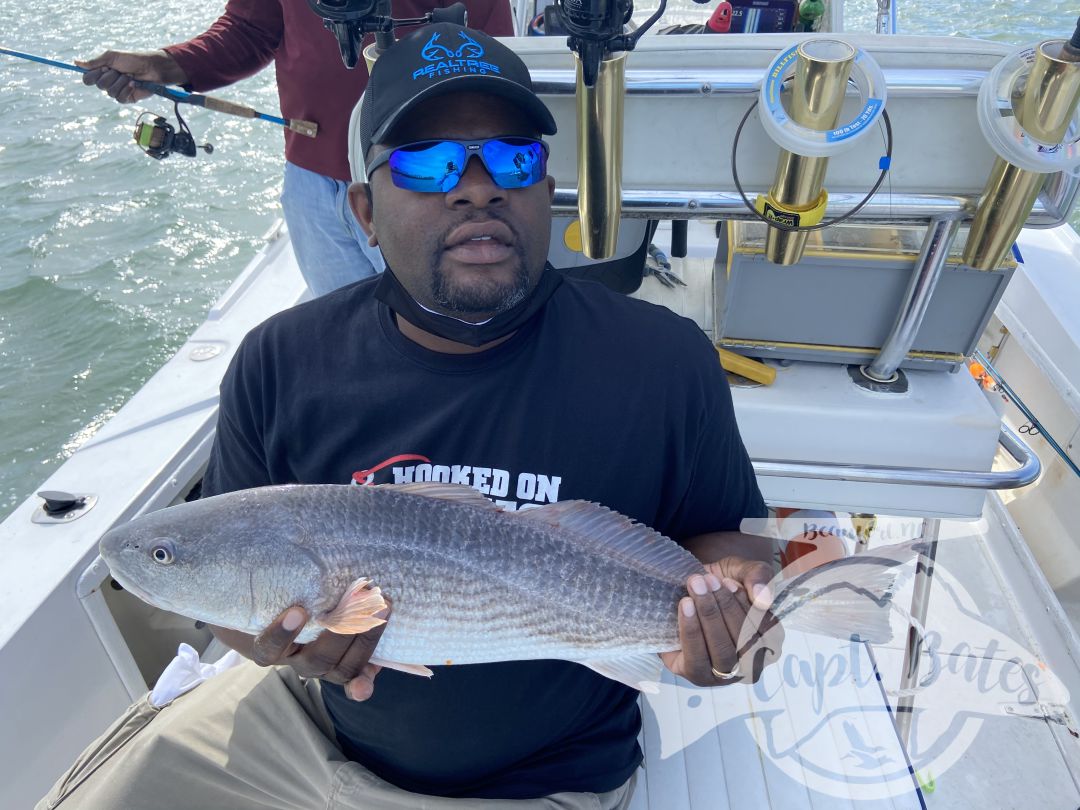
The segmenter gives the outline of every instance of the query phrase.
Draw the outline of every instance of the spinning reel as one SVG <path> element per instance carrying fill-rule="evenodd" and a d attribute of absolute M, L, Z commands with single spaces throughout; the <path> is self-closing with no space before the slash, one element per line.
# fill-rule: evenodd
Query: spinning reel
<path fill-rule="evenodd" d="M 666 0 L 660 0 L 658 10 L 641 26 L 630 34 L 623 33 L 633 14 L 633 0 L 557 0 L 560 21 L 569 33 L 567 43 L 569 48 L 579 56 L 582 66 L 582 78 L 587 87 L 595 86 L 600 64 L 606 54 L 618 51 L 632 51 L 640 37 L 660 18 L 666 7 Z M 700 4 L 710 0 L 694 0 Z"/>
<path fill-rule="evenodd" d="M 198 145 L 181 115 L 178 103 L 173 105 L 179 127 L 175 127 L 163 117 L 147 112 L 142 113 L 137 120 L 133 138 L 139 147 L 149 156 L 158 160 L 164 159 L 174 153 L 178 153 L 188 157 L 195 157 L 198 149 L 202 149 L 208 154 L 212 154 L 214 147 L 208 143 Z"/>
<path fill-rule="evenodd" d="M 418 18 L 394 19 L 391 15 L 391 0 L 307 0 L 309 7 L 324 20 L 324 27 L 333 33 L 338 42 L 345 67 L 352 70 L 360 59 L 362 38 L 372 32 L 380 51 L 384 51 L 394 43 L 393 29 L 400 26 L 444 22 L 450 22 L 467 25 L 466 7 L 460 3 L 455 3 L 447 8 L 437 8 Z"/>

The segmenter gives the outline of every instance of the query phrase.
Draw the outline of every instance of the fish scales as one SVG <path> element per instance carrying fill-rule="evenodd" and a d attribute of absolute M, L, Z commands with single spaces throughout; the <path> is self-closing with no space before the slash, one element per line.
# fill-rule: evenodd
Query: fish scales
<path fill-rule="evenodd" d="M 566 576 L 564 571 L 593 571 L 610 563 L 584 551 L 553 531 L 511 515 L 476 509 L 466 522 L 444 521 L 445 513 L 455 511 L 455 504 L 434 502 L 428 510 L 438 526 L 450 525 L 457 529 L 450 538 L 442 534 L 439 548 L 477 587 L 463 586 L 469 602 L 462 611 L 449 611 L 436 639 L 427 640 L 419 630 L 400 625 L 389 628 L 384 654 L 403 660 L 422 654 L 432 642 L 447 648 L 447 635 L 464 635 L 470 649 L 457 649 L 454 658 L 459 661 L 482 660 L 513 651 L 513 657 L 541 657 L 602 649 L 618 649 L 633 641 L 655 649 L 657 643 L 674 644 L 669 621 L 660 622 L 661 643 L 640 620 L 672 615 L 678 592 L 671 595 L 664 610 L 645 603 L 637 616 L 632 601 L 619 612 L 611 600 L 613 588 L 598 588 L 594 577 Z M 424 524 L 407 529 L 405 537 L 427 536 L 432 531 Z M 582 616 L 591 620 L 592 634 L 574 632 L 582 623 Z M 478 623 L 493 629 L 486 639 L 476 633 Z M 504 576 L 484 583 L 483 579 L 493 571 Z M 514 605 L 528 605 L 529 611 L 524 617 Z M 535 561 L 540 560 L 544 570 L 538 576 Z M 423 597 L 404 593 L 402 599 Z M 460 548 L 465 553 L 459 558 L 453 554 Z M 613 580 L 622 572 L 610 571 Z"/>
<path fill-rule="evenodd" d="M 201 536 L 217 535 L 200 549 L 213 564 L 195 586 L 181 590 L 188 599 L 235 568 L 238 555 L 248 568 L 232 592 L 245 595 L 243 612 L 221 606 L 203 620 L 255 633 L 291 604 L 303 604 L 316 618 L 332 610 L 351 583 L 363 576 L 379 586 L 394 603 L 394 616 L 380 641 L 380 656 L 412 664 L 450 659 L 462 663 L 515 658 L 579 657 L 676 648 L 678 631 L 672 621 L 679 598 L 685 594 L 683 570 L 663 576 L 628 553 L 608 549 L 589 535 L 614 514 L 602 509 L 575 530 L 552 526 L 544 521 L 482 505 L 379 488 L 327 486 L 275 487 L 221 496 L 232 501 L 223 509 L 190 504 L 186 536 L 216 515 L 215 526 L 203 528 Z M 684 568 L 700 570 L 700 564 L 685 552 Z M 304 631 L 313 637 L 319 628 L 313 626 Z"/>
<path fill-rule="evenodd" d="M 654 599 L 627 599 L 623 605 L 610 601 L 614 588 L 597 588 L 595 571 L 612 566 L 611 560 L 537 521 L 523 520 L 517 515 L 435 499 L 419 499 L 414 495 L 401 495 L 379 514 L 384 523 L 374 528 L 385 544 L 405 553 L 412 572 L 397 585 L 397 571 L 375 565 L 370 574 L 398 604 L 413 606 L 408 612 L 398 609 L 381 642 L 382 654 L 398 660 L 413 660 L 436 647 L 446 651 L 446 657 L 463 662 L 482 660 L 496 650 L 513 650 L 516 657 L 549 657 L 553 654 L 620 648 L 632 640 L 646 649 L 675 642 L 670 620 L 682 586 L 659 589 L 632 570 L 608 570 L 612 582 L 635 576 L 640 580 L 631 591 Z M 551 576 L 552 569 L 577 571 L 578 576 Z M 579 628 L 584 624 L 591 632 L 568 632 L 568 628 Z M 396 558 L 393 552 L 386 554 L 387 563 Z M 411 621 L 422 612 L 424 621 Z M 431 603 L 436 595 L 441 609 Z M 429 621 L 437 614 L 440 623 Z"/>
<path fill-rule="evenodd" d="M 357 584 L 380 588 L 394 606 L 375 653 L 385 662 L 415 665 L 551 658 L 578 661 L 631 686 L 659 679 L 659 652 L 678 648 L 677 607 L 689 575 L 704 571 L 701 563 L 673 541 L 601 506 L 578 501 L 560 502 L 521 512 L 505 512 L 468 487 L 443 483 L 363 487 L 328 485 L 275 486 L 220 495 L 146 514 L 105 534 L 100 550 L 118 582 L 151 604 L 216 625 L 257 635 L 290 605 L 302 605 L 313 619 L 297 638 L 307 643 L 325 629 L 354 633 L 371 626 L 380 603 Z M 892 637 L 887 616 L 900 567 L 924 550 L 921 544 L 908 542 L 830 564 L 774 585 L 774 614 L 782 615 L 786 626 L 841 638 L 856 636 L 880 643 Z"/>

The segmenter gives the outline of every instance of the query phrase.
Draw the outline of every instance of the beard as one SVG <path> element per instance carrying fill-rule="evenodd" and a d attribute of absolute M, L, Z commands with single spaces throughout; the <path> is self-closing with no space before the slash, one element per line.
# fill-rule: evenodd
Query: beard
<path fill-rule="evenodd" d="M 449 312 L 464 315 L 488 314 L 493 316 L 509 310 L 526 298 L 536 282 L 529 271 L 526 253 L 520 240 L 516 238 L 512 248 L 515 260 L 512 277 L 506 281 L 477 273 L 472 278 L 454 279 L 441 265 L 441 247 L 432 258 L 431 293 L 432 301 Z"/>
<path fill-rule="evenodd" d="M 521 249 L 515 246 L 516 258 L 514 276 L 507 282 L 489 278 L 474 278 L 463 282 L 452 280 L 437 263 L 433 269 L 431 290 L 433 300 L 448 311 L 463 314 L 489 314 L 494 315 L 507 311 L 525 299 L 532 288 L 532 283 Z"/>

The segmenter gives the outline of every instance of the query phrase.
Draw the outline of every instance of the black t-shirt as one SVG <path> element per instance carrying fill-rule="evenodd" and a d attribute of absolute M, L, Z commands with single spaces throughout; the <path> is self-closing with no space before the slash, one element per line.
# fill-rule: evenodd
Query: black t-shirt
<path fill-rule="evenodd" d="M 470 484 L 508 509 L 575 498 L 599 502 L 677 539 L 738 527 L 742 517 L 764 515 L 765 508 L 736 425 L 727 383 L 715 350 L 696 324 L 658 306 L 620 296 L 595 283 L 566 279 L 534 318 L 498 347 L 473 355 L 445 355 L 426 350 L 401 335 L 388 308 L 373 297 L 376 280 L 363 281 L 276 315 L 247 335 L 222 384 L 218 431 L 204 483 L 204 494 L 280 483 L 373 483 L 438 480 Z M 347 699 L 340 687 L 324 682 L 323 697 L 345 754 L 401 788 L 424 794 L 489 798 L 533 798 L 565 790 L 603 792 L 623 784 L 642 760 L 636 740 L 640 725 L 636 692 L 577 664 L 557 660 L 435 667 L 431 680 L 383 669 L 371 699 L 360 704 Z"/>

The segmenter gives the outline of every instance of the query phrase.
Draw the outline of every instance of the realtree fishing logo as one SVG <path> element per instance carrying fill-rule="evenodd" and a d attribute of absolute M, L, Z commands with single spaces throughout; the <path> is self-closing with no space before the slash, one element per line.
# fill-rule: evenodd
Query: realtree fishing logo
<path fill-rule="evenodd" d="M 743 743 L 748 733 L 767 757 L 788 776 L 817 792 L 847 799 L 879 800 L 912 793 L 917 778 L 922 785 L 942 775 L 970 749 L 986 717 L 1042 714 L 1068 704 L 1069 693 L 1058 677 L 1022 644 L 981 618 L 996 611 L 976 602 L 956 578 L 936 562 L 933 575 L 931 610 L 926 626 L 918 676 L 913 689 L 901 695 L 900 685 L 914 576 L 897 589 L 890 612 L 891 642 L 870 645 L 787 630 L 780 656 L 756 684 L 702 689 L 666 678 L 658 693 L 644 695 L 656 714 L 645 717 L 645 747 L 659 743 L 661 759 L 694 748 Z M 908 746 L 901 745 L 894 721 L 895 707 L 905 697 L 914 699 Z M 757 634 L 752 616 L 743 630 L 740 647 Z M 939 547 L 972 541 L 969 536 L 941 539 Z"/>
<path fill-rule="evenodd" d="M 413 80 L 446 76 L 456 74 L 475 74 L 479 75 L 500 74 L 501 70 L 499 66 L 481 59 L 485 52 L 483 47 L 477 41 L 462 31 L 458 35 L 464 42 L 456 50 L 438 43 L 440 32 L 433 33 L 421 52 L 422 57 L 431 63 L 416 70 L 412 75 Z"/>

